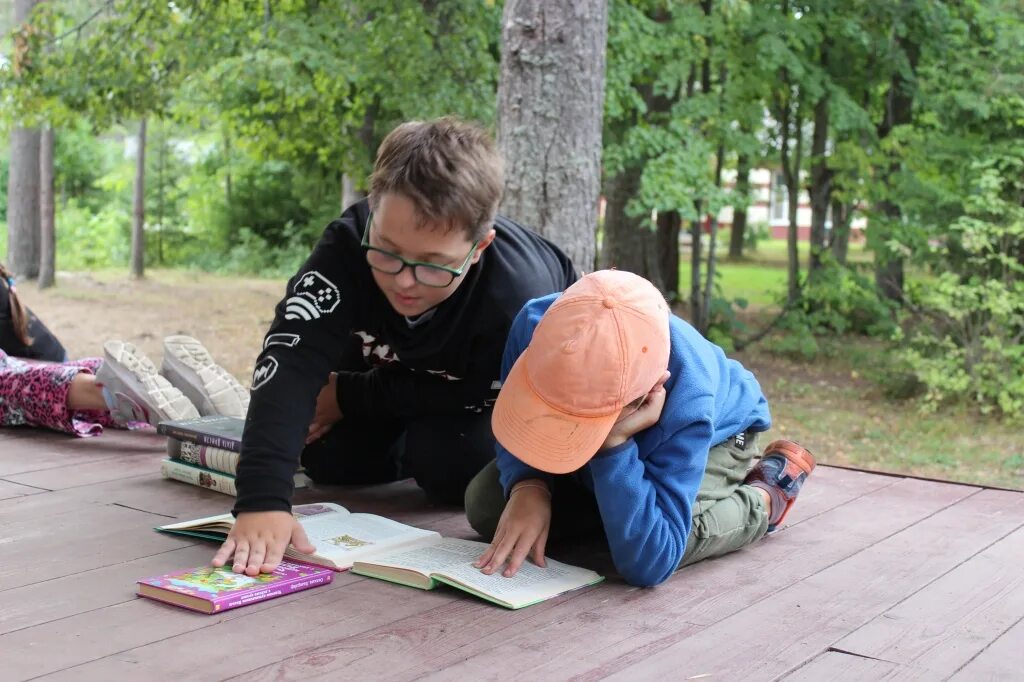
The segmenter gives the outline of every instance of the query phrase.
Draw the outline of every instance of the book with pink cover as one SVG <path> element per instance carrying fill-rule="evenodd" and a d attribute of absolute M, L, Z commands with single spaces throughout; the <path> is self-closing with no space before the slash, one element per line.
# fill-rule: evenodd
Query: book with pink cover
<path fill-rule="evenodd" d="M 331 570 L 314 566 L 284 561 L 271 573 L 253 577 L 233 572 L 230 566 L 218 568 L 207 566 L 179 571 L 156 577 L 139 580 L 137 593 L 141 596 L 205 613 L 211 614 L 263 601 L 329 583 L 334 578 Z"/>

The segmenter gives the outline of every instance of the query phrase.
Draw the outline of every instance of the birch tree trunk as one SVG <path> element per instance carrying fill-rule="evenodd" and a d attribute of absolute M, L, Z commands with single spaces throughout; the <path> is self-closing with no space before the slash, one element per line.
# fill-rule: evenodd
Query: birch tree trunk
<path fill-rule="evenodd" d="M 498 145 L 506 165 L 503 212 L 533 228 L 563 248 L 580 270 L 589 271 L 594 267 L 599 191 L 608 11 L 607 0 L 576 0 L 572 2 L 547 2 L 543 0 L 507 0 L 503 17 L 501 74 L 498 95 Z"/>
<path fill-rule="evenodd" d="M 8 250 L 6 260 L 7 267 L 14 275 L 30 279 L 38 276 L 40 252 L 40 214 L 39 210 L 40 174 L 40 129 L 16 126 L 12 129 L 9 148 L 8 211 Z M 27 22 L 38 0 L 14 0 L 14 24 L 20 27 Z M 28 47 L 23 37 L 16 35 L 14 43 L 13 70 L 16 76 L 24 60 L 28 58 Z"/>
<path fill-rule="evenodd" d="M 138 133 L 137 160 L 133 192 L 133 218 L 130 275 L 135 279 L 141 279 L 144 275 L 145 237 L 144 231 L 145 217 L 145 157 L 147 118 L 142 118 Z"/>
<path fill-rule="evenodd" d="M 55 224 L 54 181 L 54 129 L 48 125 L 41 134 L 40 161 L 40 191 L 39 195 L 40 211 L 40 259 L 38 284 L 40 288 L 48 288 L 55 284 L 55 249 L 56 245 Z"/>

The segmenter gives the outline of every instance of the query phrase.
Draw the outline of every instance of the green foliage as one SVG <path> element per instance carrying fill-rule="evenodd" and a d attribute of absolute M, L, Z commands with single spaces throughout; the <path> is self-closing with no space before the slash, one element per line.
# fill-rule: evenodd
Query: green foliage
<path fill-rule="evenodd" d="M 785 356 L 810 360 L 825 352 L 821 343 L 823 339 L 856 335 L 888 339 L 897 333 L 896 305 L 880 297 L 872 281 L 855 267 L 840 266 L 827 256 L 824 267 L 814 273 L 814 277 L 804 284 L 801 297 L 793 307 L 786 311 L 768 345 L 772 351 Z"/>
<path fill-rule="evenodd" d="M 771 231 L 769 225 L 765 222 L 759 222 L 747 225 L 743 237 L 744 249 L 747 251 L 757 251 L 762 242 L 768 240 L 771 236 Z"/>
<path fill-rule="evenodd" d="M 936 245 L 933 255 L 937 265 L 945 265 L 928 287 L 920 290 L 917 304 L 923 321 L 909 331 L 904 356 L 920 382 L 926 387 L 925 404 L 932 409 L 941 404 L 966 399 L 977 404 L 983 412 L 995 410 L 1007 416 L 1024 417 L 1024 236 L 1024 144 L 996 150 L 971 165 L 974 192 L 965 198 L 965 214 L 951 225 L 943 248 Z"/>

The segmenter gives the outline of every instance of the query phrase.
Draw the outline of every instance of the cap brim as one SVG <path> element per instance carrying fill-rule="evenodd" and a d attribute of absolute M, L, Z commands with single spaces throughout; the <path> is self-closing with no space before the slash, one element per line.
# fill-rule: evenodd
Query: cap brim
<path fill-rule="evenodd" d="M 579 469 L 596 454 L 606 439 L 618 417 L 618 411 L 599 417 L 582 417 L 558 411 L 539 397 L 530 384 L 526 369 L 526 352 L 517 359 L 502 387 L 492 413 L 492 428 L 497 441 L 513 455 L 531 467 L 553 474 L 565 474 Z"/>

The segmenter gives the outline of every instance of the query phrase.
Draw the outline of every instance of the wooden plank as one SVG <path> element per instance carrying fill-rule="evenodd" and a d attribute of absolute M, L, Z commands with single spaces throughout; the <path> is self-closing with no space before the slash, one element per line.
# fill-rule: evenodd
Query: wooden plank
<path fill-rule="evenodd" d="M 556 679 L 583 674 L 582 679 L 596 679 L 669 646 L 706 626 L 740 611 L 963 498 L 970 490 L 957 486 L 901 481 L 849 502 L 730 555 L 688 567 L 667 583 L 647 591 L 621 585 L 599 587 L 601 594 L 585 595 L 526 627 L 495 633 L 457 650 L 442 654 L 440 650 L 428 661 L 407 671 L 409 678 L 433 672 L 438 679 L 481 676 L 487 678 L 497 659 L 517 660 L 517 669 L 540 679 Z M 765 567 L 770 565 L 772 580 L 764 580 Z"/>
<path fill-rule="evenodd" d="M 987 648 L 950 678 L 950 682 L 972 682 L 978 680 L 1020 680 L 1024 664 L 1024 617 Z"/>
<path fill-rule="evenodd" d="M 99 437 L 79 438 L 65 434 L 30 428 L 5 429 L 0 436 L 0 476 L 7 478 L 13 475 L 60 468 L 73 464 L 104 461 L 122 455 L 149 453 L 155 455 L 165 450 L 165 439 L 151 431 L 140 431 L 130 432 L 108 429 Z"/>
<path fill-rule="evenodd" d="M 642 679 L 690 671 L 709 672 L 728 679 L 778 676 L 796 668 L 852 630 L 938 578 L 1019 526 L 1020 514 L 1024 513 L 1024 496 L 1017 493 L 983 490 L 864 550 L 744 610 L 658 652 L 635 660 L 611 678 Z M 743 633 L 743 657 L 735 656 L 735 633 Z M 773 576 L 773 571 L 765 571 L 764 576 Z"/>
<path fill-rule="evenodd" d="M 311 652 L 246 673 L 246 677 L 256 680 L 301 678 L 330 673 L 365 677 L 386 669 L 397 679 L 409 679 L 440 671 L 442 678 L 490 677 L 498 661 L 516 660 L 516 673 L 541 679 L 561 679 L 581 670 L 582 663 L 612 659 L 672 633 L 681 634 L 701 627 L 690 622 L 690 616 L 722 609 L 736 610 L 779 588 L 759 580 L 747 567 L 760 562 L 759 551 L 765 549 L 785 561 L 775 569 L 782 579 L 796 580 L 905 526 L 969 492 L 954 486 L 937 486 L 924 511 L 907 509 L 908 492 L 897 485 L 855 499 L 859 501 L 795 526 L 755 548 L 686 569 L 678 578 L 654 590 L 642 590 L 619 583 L 606 584 L 509 614 L 489 607 L 466 607 L 466 598 L 452 595 L 450 605 L 383 626 L 334 645 L 352 655 L 338 655 L 329 664 Z M 735 586 L 735 573 L 750 574 L 731 600 L 715 597 L 729 585 Z M 880 515 L 877 524 L 861 523 L 862 533 L 836 533 L 874 513 Z M 846 541 L 825 548 L 802 539 L 819 536 Z M 915 491 L 922 485 L 912 482 L 909 487 Z M 912 499 L 920 499 L 920 492 L 912 492 Z M 828 551 L 837 546 L 838 555 Z"/>
<path fill-rule="evenodd" d="M 787 682 L 821 682 L 825 679 L 829 682 L 862 682 L 866 680 L 879 680 L 898 668 L 897 664 L 830 650 L 819 655 L 797 670 L 781 679 Z"/>
<path fill-rule="evenodd" d="M 933 676 L 946 676 L 961 668 L 1024 616 L 1024 573 L 1020 568 L 1024 561 L 1024 529 L 1018 529 L 929 585 L 840 640 L 835 647 L 851 653 L 906 664 L 931 672 Z"/>
<path fill-rule="evenodd" d="M 111 505 L 92 505 L 81 508 L 72 508 L 35 521 L 30 518 L 8 523 L 6 517 L 3 531 L 5 550 L 0 556 L 0 591 L 8 590 L 174 549 L 193 543 L 152 531 L 152 527 L 159 518 L 133 509 Z M 29 497 L 51 497 L 58 493 Z"/>
<path fill-rule="evenodd" d="M 395 594 L 381 594 L 379 581 L 341 573 L 332 585 L 293 595 L 301 599 L 279 599 L 213 616 L 186 613 L 184 622 L 179 616 L 183 610 L 142 600 L 70 618 L 0 637 L 0 658 L 16 657 L 15 669 L 37 675 L 58 672 L 47 680 L 115 679 L 131 670 L 133 679 L 164 679 L 197 680 L 225 679 L 255 664 L 279 659 L 303 651 L 328 663 L 337 656 L 332 643 L 382 623 L 436 607 L 446 601 L 443 595 L 429 591 L 410 599 L 408 588 Z M 68 647 L 39 664 L 17 648 L 31 642 L 55 642 L 71 633 L 79 636 Z M 5 638 L 22 635 L 9 649 Z"/>
<path fill-rule="evenodd" d="M 303 593 L 309 598 L 300 605 L 288 606 L 283 599 L 227 612 L 231 623 L 200 615 L 195 627 L 174 626 L 180 629 L 169 631 L 159 624 L 148 625 L 139 609 L 148 609 L 150 619 L 162 619 L 165 612 L 181 610 L 150 602 L 132 608 L 130 616 L 124 616 L 136 579 L 182 567 L 174 558 L 175 552 L 151 558 L 150 570 L 129 574 L 117 566 L 101 571 L 107 592 L 104 597 L 111 605 L 74 616 L 21 629 L 10 635 L 22 635 L 30 641 L 58 641 L 67 626 L 95 634 L 113 628 L 117 637 L 109 641 L 99 635 L 87 637 L 45 664 L 45 669 L 35 675 L 69 669 L 69 679 L 109 679 L 107 670 L 120 668 L 130 659 L 129 667 L 143 678 L 166 679 L 172 670 L 178 670 L 173 677 L 196 678 L 195 660 L 208 659 L 200 671 L 203 679 L 227 677 L 239 670 L 240 662 L 275 660 L 317 643 L 328 645 L 336 636 L 359 632 L 408 613 L 432 608 L 445 599 L 442 594 L 414 593 L 417 599 L 410 599 L 411 588 L 400 588 L 394 596 L 379 593 L 380 587 L 388 584 L 347 573 L 338 574 L 332 585 Z M 463 519 L 451 518 L 435 525 L 439 531 L 457 530 Z M 5 634 L 0 637 L 0 658 L 19 655 L 17 646 L 6 648 Z M 23 661 L 24 669 L 39 670 L 32 661 Z M 259 615 L 265 607 L 275 609 L 274 616 Z M 344 588 L 348 596 L 332 595 L 332 591 Z M 274 641 L 267 641 L 266 632 L 275 632 Z M 277 642 L 278 634 L 289 633 L 282 641 Z M 188 650 L 189 656 L 182 658 L 181 651 Z M 232 650 L 232 656 L 223 656 L 226 650 Z M 338 621 L 342 611 L 348 616 Z M 119 585 L 116 576 L 125 578 Z"/>
<path fill-rule="evenodd" d="M 220 648 L 218 657 L 236 665 L 227 633 L 232 633 L 232 622 L 240 619 L 260 617 L 263 612 L 292 607 L 299 614 L 309 613 L 308 603 L 317 601 L 328 604 L 334 617 L 341 611 L 349 608 L 344 588 L 352 585 L 353 581 L 337 580 L 330 585 L 215 615 L 202 614 L 140 598 L 130 598 L 132 585 L 123 586 L 126 598 L 122 603 L 0 635 L 0 660 L 4 660 L 4 679 L 21 680 L 55 672 L 128 649 L 190 632 L 205 633 L 220 625 L 218 640 L 225 648 Z M 273 616 L 263 621 L 263 637 L 276 640 L 279 627 L 293 628 L 293 643 L 306 634 L 302 615 L 282 621 Z M 205 671 L 207 660 L 200 665 L 190 651 L 175 649 L 169 658 L 187 666 L 186 679 L 212 679 Z M 151 674 L 148 679 L 171 679 L 166 673 Z M 75 675 L 73 679 L 82 680 L 89 676 Z M 268 643 L 257 638 L 256 645 Z"/>
<path fill-rule="evenodd" d="M 0 479 L 0 500 L 3 500 L 48 492 L 48 489 L 19 484 L 4 479 Z"/>
<path fill-rule="evenodd" d="M 118 456 L 97 461 L 70 463 L 65 466 L 17 474 L 7 475 L 7 480 L 22 484 L 54 490 L 59 490 L 95 484 L 108 481 L 147 475 L 159 476 L 161 456 L 147 452 Z"/>
<path fill-rule="evenodd" d="M 207 546 L 188 546 L 173 550 L 92 570 L 76 572 L 66 576 L 5 591 L 2 595 L 3 607 L 0 611 L 0 635 L 83 613 L 133 600 L 136 580 L 158 575 L 177 569 L 202 565 L 210 560 L 211 554 Z"/>

